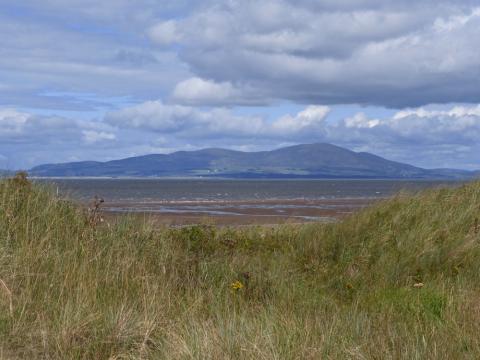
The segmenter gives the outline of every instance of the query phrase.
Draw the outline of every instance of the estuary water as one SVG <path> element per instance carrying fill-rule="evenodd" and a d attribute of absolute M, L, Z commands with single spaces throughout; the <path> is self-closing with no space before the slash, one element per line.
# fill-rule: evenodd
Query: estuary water
<path fill-rule="evenodd" d="M 155 214 L 162 223 L 173 224 L 197 223 L 204 217 L 214 218 L 218 222 L 229 224 L 274 223 L 289 221 L 300 222 L 337 219 L 347 215 L 379 199 L 389 197 L 400 191 L 414 192 L 432 187 L 457 186 L 459 182 L 451 181 L 409 180 L 229 180 L 207 179 L 129 179 L 80 178 L 64 179 L 36 180 L 51 183 L 57 190 L 59 195 L 86 204 L 96 196 L 102 197 L 105 201 L 103 210 L 114 213 L 144 213 Z"/>
<path fill-rule="evenodd" d="M 460 183 L 453 181 L 410 180 L 241 180 L 185 179 L 135 179 L 71 178 L 61 179 L 40 180 L 50 182 L 59 187 L 59 191 L 70 196 L 75 199 L 84 201 L 92 199 L 96 195 L 115 202 L 148 202 L 165 200 L 170 201 L 227 201 L 301 199 L 313 200 L 318 199 L 349 198 L 369 198 L 388 197 L 402 190 L 411 191 L 417 191 L 428 188 L 442 186 L 453 186 Z"/>

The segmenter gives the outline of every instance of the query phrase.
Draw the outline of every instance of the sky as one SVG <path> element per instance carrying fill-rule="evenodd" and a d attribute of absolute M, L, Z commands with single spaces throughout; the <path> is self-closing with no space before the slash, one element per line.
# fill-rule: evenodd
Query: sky
<path fill-rule="evenodd" d="M 38 164 L 88 160 L 102 161 L 146 154 L 219 147 L 248 151 L 266 150 L 302 143 L 327 142 L 358 151 L 367 151 L 390 159 L 428 168 L 480 169 L 480 3 L 476 0 L 104 0 L 0 0 L 0 168 L 28 169 Z"/>

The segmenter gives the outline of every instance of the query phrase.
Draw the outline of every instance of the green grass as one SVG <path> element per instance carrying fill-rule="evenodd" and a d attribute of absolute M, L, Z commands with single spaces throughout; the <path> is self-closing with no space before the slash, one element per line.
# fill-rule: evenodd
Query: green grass
<path fill-rule="evenodd" d="M 430 190 L 417 195 L 401 194 L 352 216 L 338 224 L 221 229 L 205 225 L 178 229 L 154 229 L 148 222 L 126 217 L 111 224 L 92 222 L 87 213 L 73 204 L 56 198 L 47 188 L 18 179 L 0 181 L 0 280 L 0 350 L 0 358 L 99 359 L 437 359 L 480 359 L 480 183 L 473 183 L 454 189 Z M 236 291 L 230 285 L 237 280 L 244 286 Z"/>

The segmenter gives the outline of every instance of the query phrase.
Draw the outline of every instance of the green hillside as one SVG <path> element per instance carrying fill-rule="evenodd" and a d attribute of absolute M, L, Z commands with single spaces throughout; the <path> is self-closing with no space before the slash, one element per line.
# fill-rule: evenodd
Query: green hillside
<path fill-rule="evenodd" d="M 428 170 L 397 162 L 391 161 L 369 153 L 356 152 L 330 144 L 317 143 L 292 146 L 270 151 L 252 152 L 235 151 L 223 149 L 206 149 L 195 151 L 181 151 L 168 154 L 154 154 L 104 162 L 91 161 L 56 164 L 46 164 L 35 167 L 29 171 L 32 175 L 49 177 L 54 176 L 99 176 L 120 177 L 124 176 L 143 177 L 160 177 L 171 176 L 194 177 L 263 178 L 410 178 L 469 178 L 475 176 L 473 172 L 463 170 L 445 169 Z"/>
<path fill-rule="evenodd" d="M 148 222 L 125 218 L 109 225 L 94 212 L 87 212 L 68 202 L 55 198 L 49 190 L 18 179 L 0 181 L 0 353 L 2 358 L 97 359 L 439 359 L 480 359 L 480 183 L 476 182 L 454 189 L 437 189 L 414 195 L 403 194 L 354 215 L 340 223 L 266 228 L 217 229 L 206 225 L 177 229 L 153 229 Z"/>

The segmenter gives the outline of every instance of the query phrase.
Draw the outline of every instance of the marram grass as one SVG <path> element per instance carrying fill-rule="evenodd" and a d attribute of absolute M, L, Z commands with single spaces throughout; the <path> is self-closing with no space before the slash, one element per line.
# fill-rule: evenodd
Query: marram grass
<path fill-rule="evenodd" d="M 222 229 L 206 226 L 197 226 L 178 229 L 155 229 L 145 221 L 125 217 L 111 224 L 101 223 L 73 204 L 56 198 L 47 188 L 18 180 L 0 180 L 0 359 L 422 359 L 479 359 L 480 353 L 480 183 L 471 183 L 455 189 L 436 189 L 415 195 L 401 194 L 354 215 L 339 224 Z"/>

